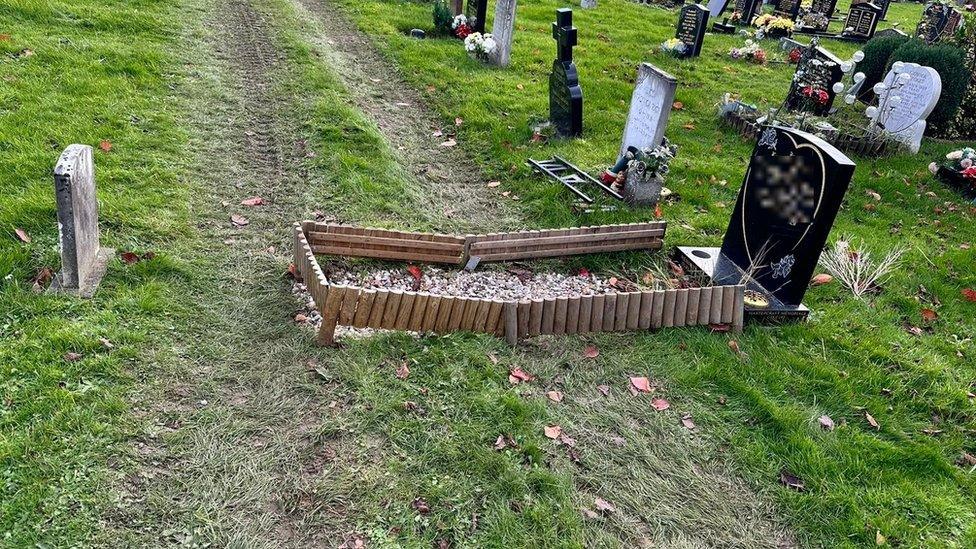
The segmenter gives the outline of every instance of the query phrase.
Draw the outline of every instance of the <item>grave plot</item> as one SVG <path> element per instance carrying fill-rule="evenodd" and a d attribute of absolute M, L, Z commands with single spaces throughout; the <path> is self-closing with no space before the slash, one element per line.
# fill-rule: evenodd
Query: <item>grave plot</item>
<path fill-rule="evenodd" d="M 716 286 L 624 291 L 597 283 L 584 283 L 546 274 L 541 283 L 552 288 L 506 288 L 498 280 L 487 282 L 467 275 L 441 276 L 425 291 L 405 290 L 392 279 L 370 288 L 361 275 L 342 274 L 328 278 L 316 258 L 316 254 L 440 264 L 471 269 L 481 263 L 553 258 L 584 254 L 661 249 L 667 224 L 656 222 L 538 231 L 459 236 L 359 228 L 305 221 L 294 226 L 296 280 L 304 283 L 321 321 L 317 342 L 327 345 L 334 342 L 336 326 L 441 333 L 460 331 L 487 333 L 506 338 L 511 345 L 532 336 L 657 329 L 663 327 L 726 324 L 736 331 L 742 329 L 745 285 L 731 282 Z M 489 294 L 476 288 L 494 286 Z M 372 274 L 372 281 L 389 275 Z"/>

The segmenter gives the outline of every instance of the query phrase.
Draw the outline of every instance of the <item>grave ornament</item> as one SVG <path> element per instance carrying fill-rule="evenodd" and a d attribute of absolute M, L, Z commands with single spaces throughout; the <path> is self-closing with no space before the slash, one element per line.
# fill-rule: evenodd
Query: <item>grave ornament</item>
<path fill-rule="evenodd" d="M 867 107 L 866 114 L 871 121 L 868 131 L 881 131 L 907 146 L 912 153 L 918 153 L 926 126 L 926 118 L 938 104 L 942 87 L 940 75 L 932 68 L 913 63 L 895 62 L 883 81 L 875 85 L 874 91 L 879 97 L 878 106 Z"/>
<path fill-rule="evenodd" d="M 962 25 L 962 14 L 945 2 L 937 0 L 927 3 L 915 32 L 915 36 L 930 44 L 950 39 Z"/>
<path fill-rule="evenodd" d="M 114 254 L 114 250 L 101 247 L 98 220 L 98 206 L 96 193 L 93 154 L 92 146 L 74 144 L 68 147 L 59 158 L 54 171 L 54 177 L 59 233 L 59 249 L 63 268 L 53 282 L 50 291 L 68 293 L 85 298 L 92 297 L 106 271 L 109 258 Z"/>

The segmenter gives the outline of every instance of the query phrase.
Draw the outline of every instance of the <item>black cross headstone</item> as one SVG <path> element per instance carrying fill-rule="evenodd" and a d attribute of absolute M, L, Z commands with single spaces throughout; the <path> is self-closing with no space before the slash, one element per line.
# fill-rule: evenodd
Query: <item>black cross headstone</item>
<path fill-rule="evenodd" d="M 790 111 L 803 111 L 812 113 L 818 116 L 823 116 L 829 113 L 836 95 L 832 88 L 834 84 L 843 78 L 842 61 L 830 52 L 818 45 L 818 41 L 815 37 L 809 46 L 804 49 L 798 62 L 792 83 L 785 102 L 785 108 Z M 819 89 L 826 93 L 826 102 L 818 101 Z"/>
<path fill-rule="evenodd" d="M 881 19 L 882 9 L 872 2 L 864 2 L 850 6 L 847 18 L 844 24 L 844 30 L 841 36 L 847 39 L 859 42 L 865 42 L 869 40 L 873 37 L 878 23 Z"/>
<path fill-rule="evenodd" d="M 681 57 L 695 57 L 700 54 L 709 16 L 709 10 L 700 4 L 689 4 L 682 7 L 679 12 L 679 16 L 676 33 L 675 37 L 683 42 L 686 47 Z"/>
<path fill-rule="evenodd" d="M 573 48 L 578 43 L 578 33 L 572 22 L 572 9 L 563 8 L 556 11 L 556 21 L 552 26 L 552 34 L 557 44 L 557 57 L 554 61 L 549 80 L 550 92 L 550 121 L 555 127 L 559 135 L 566 137 L 578 137 L 582 135 L 583 127 L 583 97 L 576 66 L 573 60 Z"/>
<path fill-rule="evenodd" d="M 789 318 L 806 316 L 808 311 L 801 303 L 855 170 L 855 163 L 834 147 L 816 136 L 792 128 L 766 126 L 753 152 L 720 250 L 713 248 L 681 248 L 679 252 L 686 262 L 705 270 L 715 285 L 746 283 L 746 312 L 751 317 Z"/>
<path fill-rule="evenodd" d="M 488 0 L 467 0 L 466 9 L 466 15 L 469 20 L 473 20 L 472 32 L 485 33 L 488 4 Z"/>

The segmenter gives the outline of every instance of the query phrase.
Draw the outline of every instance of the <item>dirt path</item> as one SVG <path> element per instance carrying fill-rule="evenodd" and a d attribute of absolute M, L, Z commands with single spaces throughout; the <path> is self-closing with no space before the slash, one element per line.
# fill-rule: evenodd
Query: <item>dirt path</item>
<path fill-rule="evenodd" d="M 328 61 L 352 95 L 357 107 L 369 116 L 397 154 L 401 165 L 408 167 L 457 230 L 496 230 L 520 226 L 514 210 L 507 201 L 485 188 L 486 182 L 474 162 L 458 149 L 440 146 L 454 130 L 453 126 L 443 128 L 444 137 L 435 137 L 433 133 L 441 127 L 442 120 L 425 106 L 420 94 L 403 79 L 396 67 L 389 63 L 365 35 L 346 19 L 338 8 L 326 0 L 292 0 L 309 12 L 320 27 L 320 44 L 328 56 Z"/>

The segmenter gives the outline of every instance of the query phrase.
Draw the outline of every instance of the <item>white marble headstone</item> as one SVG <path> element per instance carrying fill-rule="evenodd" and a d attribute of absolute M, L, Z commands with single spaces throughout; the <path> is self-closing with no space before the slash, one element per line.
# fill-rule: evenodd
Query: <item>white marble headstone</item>
<path fill-rule="evenodd" d="M 665 135 L 677 85 L 677 78 L 647 63 L 641 63 L 631 102 L 620 151 L 621 157 L 631 145 L 642 150 L 660 145 Z"/>
<path fill-rule="evenodd" d="M 515 20 L 517 5 L 517 0 L 498 0 L 496 7 L 495 16 L 492 29 L 492 34 L 497 42 L 497 49 L 491 59 L 492 64 L 502 67 L 506 67 L 510 62 Z"/>
<path fill-rule="evenodd" d="M 906 145 L 914 153 L 918 153 L 927 124 L 926 119 L 938 103 L 942 88 L 941 78 L 933 68 L 906 62 L 899 72 L 911 75 L 911 79 L 902 87 L 891 89 L 896 77 L 895 70 L 889 71 L 884 80 L 890 91 L 885 91 L 878 105 L 883 105 L 886 98 L 890 95 L 901 96 L 901 103 L 890 109 L 883 109 L 877 117 L 885 132 Z"/>

